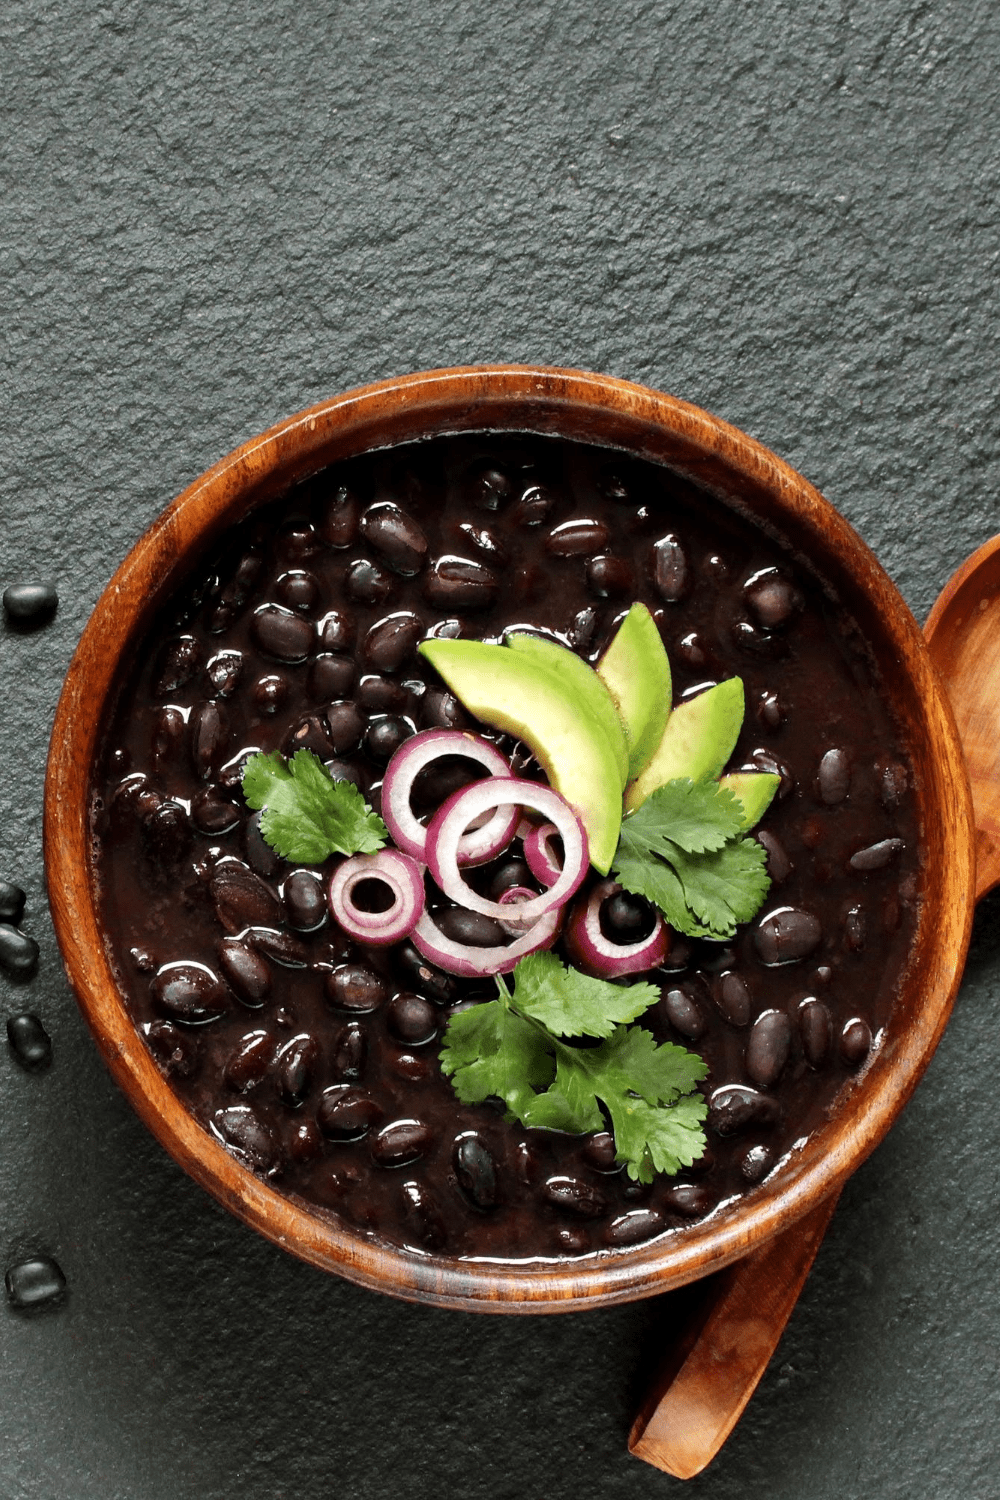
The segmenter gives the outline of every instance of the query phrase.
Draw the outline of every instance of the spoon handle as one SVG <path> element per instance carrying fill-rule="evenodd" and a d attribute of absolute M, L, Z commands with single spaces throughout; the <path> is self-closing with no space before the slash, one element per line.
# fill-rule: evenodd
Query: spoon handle
<path fill-rule="evenodd" d="M 768 1365 L 809 1272 L 839 1197 L 839 1190 L 810 1213 L 753 1254 L 721 1272 L 702 1313 L 671 1352 L 631 1429 L 628 1444 L 630 1453 L 674 1476 L 685 1480 L 699 1473 L 718 1452 L 734 1427 Z"/>

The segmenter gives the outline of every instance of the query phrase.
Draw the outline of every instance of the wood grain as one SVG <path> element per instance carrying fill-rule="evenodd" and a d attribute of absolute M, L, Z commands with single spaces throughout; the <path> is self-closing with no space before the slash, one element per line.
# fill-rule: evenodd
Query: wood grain
<path fill-rule="evenodd" d="M 626 1301 L 685 1284 L 744 1257 L 815 1209 L 880 1140 L 914 1087 L 944 1027 L 963 964 L 972 916 L 972 823 L 967 784 L 954 724 L 915 623 L 875 558 L 846 522 L 802 477 L 754 440 L 706 412 L 661 393 L 588 372 L 493 366 L 421 373 L 351 391 L 288 419 L 225 457 L 174 501 L 125 559 L 95 608 L 67 674 L 51 738 L 45 798 L 45 856 L 53 918 L 67 973 L 107 1065 L 145 1123 L 187 1172 L 248 1224 L 305 1260 L 370 1287 L 437 1305 L 506 1313 L 553 1312 Z M 668 465 L 759 522 L 796 552 L 814 558 L 827 586 L 854 617 L 890 670 L 885 678 L 896 719 L 916 767 L 926 878 L 916 936 L 892 1025 L 861 1076 L 801 1151 L 750 1196 L 673 1235 L 601 1258 L 534 1266 L 483 1265 L 445 1256 L 417 1256 L 356 1234 L 331 1215 L 293 1201 L 245 1169 L 189 1115 L 169 1087 L 133 1027 L 97 917 L 89 793 L 121 654 L 137 641 L 155 607 L 177 588 L 193 558 L 253 508 L 326 465 L 376 447 L 447 432 L 487 429 L 547 433 L 605 445 Z"/>

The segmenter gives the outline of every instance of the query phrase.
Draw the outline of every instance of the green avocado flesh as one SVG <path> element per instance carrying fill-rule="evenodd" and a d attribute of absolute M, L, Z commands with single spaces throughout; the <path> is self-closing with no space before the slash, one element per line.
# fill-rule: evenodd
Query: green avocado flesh
<path fill-rule="evenodd" d="M 485 723 L 517 737 L 534 752 L 550 783 L 578 814 L 587 832 L 590 861 L 601 874 L 608 872 L 619 838 L 622 813 L 621 780 L 618 763 L 602 724 L 582 701 L 567 673 L 557 675 L 527 653 L 481 642 L 437 639 L 422 642 L 418 649 L 469 711 Z"/>
<path fill-rule="evenodd" d="M 730 789 L 743 806 L 743 829 L 747 831 L 756 826 L 772 802 L 780 783 L 780 777 L 774 773 L 756 772 L 738 772 L 719 777 L 719 785 Z"/>
<path fill-rule="evenodd" d="M 626 731 L 620 719 L 612 695 L 595 670 L 572 650 L 540 636 L 522 632 L 512 632 L 505 637 L 505 646 L 537 661 L 538 665 L 566 677 L 566 683 L 578 696 L 583 706 L 598 720 L 608 739 L 619 769 L 619 786 L 623 789 L 630 774 Z"/>
<path fill-rule="evenodd" d="M 656 623 L 644 604 L 634 603 L 598 664 L 595 672 L 608 689 L 624 728 L 628 749 L 628 780 L 634 779 L 644 770 L 662 738 L 670 712 L 672 688 L 670 665 Z"/>
<path fill-rule="evenodd" d="M 745 705 L 741 678 L 731 678 L 676 706 L 671 713 L 661 740 L 644 771 L 626 790 L 625 805 L 627 811 L 634 811 L 659 787 L 674 779 L 713 780 L 719 777 L 734 749 L 743 721 Z"/>

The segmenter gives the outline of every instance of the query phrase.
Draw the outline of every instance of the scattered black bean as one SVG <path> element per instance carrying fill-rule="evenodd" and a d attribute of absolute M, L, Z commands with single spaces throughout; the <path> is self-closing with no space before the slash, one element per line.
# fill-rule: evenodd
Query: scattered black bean
<path fill-rule="evenodd" d="M 357 498 L 351 490 L 342 486 L 335 493 L 322 513 L 318 528 L 320 536 L 333 548 L 342 549 L 349 547 L 357 540 L 359 530 L 360 506 Z"/>
<path fill-rule="evenodd" d="M 142 1028 L 142 1033 L 153 1056 L 162 1072 L 168 1077 L 191 1078 L 197 1073 L 200 1065 L 200 1045 L 197 1037 L 189 1031 L 183 1031 L 171 1021 L 158 1020 L 145 1024 Z"/>
<path fill-rule="evenodd" d="M 849 796 L 851 785 L 851 770 L 849 757 L 843 749 L 835 747 L 825 752 L 820 761 L 817 779 L 817 790 L 821 800 L 828 805 L 836 805 Z"/>
<path fill-rule="evenodd" d="M 192 764 L 197 775 L 204 779 L 209 779 L 223 758 L 229 738 L 229 729 L 226 716 L 219 704 L 211 699 L 196 706 L 192 711 L 190 721 Z"/>
<path fill-rule="evenodd" d="M 696 1041 L 704 1035 L 707 1025 L 706 1020 L 693 996 L 683 987 L 668 989 L 661 1002 L 663 1012 L 672 1027 L 684 1037 L 691 1041 Z"/>
<path fill-rule="evenodd" d="M 706 1188 L 700 1184 L 686 1183 L 679 1183 L 666 1190 L 663 1196 L 664 1206 L 685 1218 L 693 1219 L 703 1216 L 711 1206 L 711 1198 Z"/>
<path fill-rule="evenodd" d="M 357 706 L 349 701 L 332 703 L 325 714 L 333 752 L 338 756 L 358 748 L 365 726 L 365 721 Z"/>
<path fill-rule="evenodd" d="M 386 602 L 394 590 L 393 576 L 373 561 L 368 559 L 359 559 L 348 566 L 345 579 L 345 592 L 350 599 L 356 602 L 369 605 L 376 605 Z"/>
<path fill-rule="evenodd" d="M 767 853 L 767 867 L 770 878 L 776 884 L 780 884 L 788 877 L 793 867 L 785 849 L 776 835 L 769 830 L 757 829 L 754 836 Z"/>
<path fill-rule="evenodd" d="M 353 651 L 357 629 L 353 615 L 348 611 L 341 609 L 328 612 L 319 623 L 317 638 L 317 649 L 321 652 L 348 654 Z"/>
<path fill-rule="evenodd" d="M 523 528 L 530 528 L 543 525 L 548 519 L 555 504 L 555 496 L 540 484 L 528 487 L 510 509 L 509 515 L 511 523 Z"/>
<path fill-rule="evenodd" d="M 741 975 L 734 971 L 726 971 L 716 976 L 713 988 L 715 1001 L 725 1020 L 735 1027 L 743 1027 L 749 1024 L 752 1007 L 752 998 L 749 988 Z"/>
<path fill-rule="evenodd" d="M 259 678 L 252 689 L 254 703 L 259 713 L 265 715 L 272 715 L 280 711 L 287 699 L 289 690 L 287 679 L 280 674 L 271 673 Z"/>
<path fill-rule="evenodd" d="M 267 604 L 255 611 L 252 630 L 253 639 L 262 652 L 282 662 L 293 663 L 304 660 L 315 640 L 315 630 L 313 624 L 279 605 Z"/>
<path fill-rule="evenodd" d="M 175 691 L 189 682 L 197 672 L 201 663 L 201 647 L 193 636 L 183 636 L 168 643 L 163 652 L 153 691 L 159 697 Z"/>
<path fill-rule="evenodd" d="M 354 681 L 355 667 L 352 658 L 331 653 L 324 653 L 317 656 L 310 664 L 307 680 L 307 691 L 313 702 L 319 702 L 342 699 L 350 690 Z"/>
<path fill-rule="evenodd" d="M 52 1042 L 40 1019 L 32 1013 L 19 1013 L 9 1017 L 6 1022 L 8 1042 L 17 1061 L 27 1070 L 40 1070 L 48 1067 L 52 1059 Z"/>
<path fill-rule="evenodd" d="M 308 962 L 308 951 L 300 939 L 290 933 L 266 927 L 252 927 L 245 936 L 255 951 L 283 966 L 291 968 L 305 968 Z"/>
<path fill-rule="evenodd" d="M 212 1127 L 225 1146 L 240 1162 L 251 1170 L 265 1175 L 276 1165 L 278 1153 L 276 1143 L 268 1127 L 249 1105 L 234 1105 L 216 1111 L 212 1119 Z"/>
<path fill-rule="evenodd" d="M 359 963 L 347 963 L 339 966 L 327 974 L 325 984 L 327 997 L 334 1006 L 348 1011 L 369 1012 L 381 1005 L 387 997 L 386 985 L 374 971 Z"/>
<path fill-rule="evenodd" d="M 474 525 L 466 522 L 459 525 L 458 532 L 468 539 L 475 548 L 489 561 L 496 564 L 503 564 L 507 559 L 507 550 L 497 534 L 487 528 Z"/>
<path fill-rule="evenodd" d="M 389 615 L 375 623 L 367 633 L 362 644 L 362 654 L 367 665 L 379 673 L 391 673 L 397 671 L 412 655 L 417 644 L 424 632 L 424 625 L 418 616 L 409 611 L 401 611 Z"/>
<path fill-rule="evenodd" d="M 434 1005 L 425 997 L 415 993 L 403 991 L 395 995 L 387 1008 L 387 1022 L 390 1033 L 399 1041 L 409 1046 L 420 1046 L 433 1040 L 438 1030 L 438 1013 Z"/>
<path fill-rule="evenodd" d="M 293 1108 L 299 1106 L 305 1098 L 314 1077 L 319 1056 L 319 1044 L 316 1038 L 309 1033 L 301 1033 L 290 1040 L 280 1050 L 275 1061 L 274 1077 L 279 1095 L 286 1105 Z"/>
<path fill-rule="evenodd" d="M 289 1138 L 287 1148 L 290 1159 L 299 1164 L 304 1164 L 315 1159 L 322 1149 L 322 1135 L 314 1119 L 295 1119 Z"/>
<path fill-rule="evenodd" d="M 870 1026 L 863 1018 L 856 1017 L 849 1020 L 843 1028 L 840 1040 L 841 1057 L 848 1066 L 857 1067 L 868 1055 L 871 1047 L 872 1037 Z"/>
<path fill-rule="evenodd" d="M 66 1289 L 66 1278 L 58 1264 L 52 1257 L 38 1255 L 9 1266 L 5 1274 L 5 1286 L 10 1305 L 19 1310 L 28 1310 L 54 1304 L 61 1299 Z"/>
<path fill-rule="evenodd" d="M 455 942 L 482 948 L 496 947 L 505 943 L 509 936 L 500 923 L 487 915 L 461 907 L 449 907 L 435 913 L 435 921 L 444 935 Z"/>
<path fill-rule="evenodd" d="M 21 888 L 9 882 L 0 879 L 0 922 L 7 923 L 17 926 L 20 922 L 23 915 L 26 901 L 26 894 Z"/>
<path fill-rule="evenodd" d="M 216 866 L 210 881 L 210 892 L 218 920 L 227 932 L 236 934 L 248 927 L 276 927 L 282 922 L 283 910 L 278 898 L 259 876 L 236 860 L 227 859 Z"/>
<path fill-rule="evenodd" d="M 241 810 L 235 803 L 221 788 L 210 786 L 197 794 L 191 804 L 191 820 L 199 831 L 207 835 L 221 835 L 237 825 L 241 817 Z"/>
<path fill-rule="evenodd" d="M 470 721 L 468 714 L 457 698 L 446 690 L 430 688 L 423 699 L 421 719 L 425 727 L 438 727 L 452 729 L 461 729 L 469 727 Z"/>
<path fill-rule="evenodd" d="M 155 860 L 167 866 L 177 863 L 184 858 L 190 847 L 192 830 L 187 813 L 178 802 L 166 801 L 153 808 L 142 820 L 143 841 L 148 854 Z"/>
<path fill-rule="evenodd" d="M 490 467 L 481 470 L 474 478 L 470 487 L 470 496 L 474 504 L 487 511 L 498 511 L 513 495 L 513 487 L 509 478 L 500 470 Z"/>
<path fill-rule="evenodd" d="M 362 1078 L 367 1057 L 367 1037 L 364 1027 L 358 1021 L 352 1021 L 343 1026 L 337 1033 L 333 1042 L 331 1056 L 331 1067 L 333 1076 L 338 1080 L 356 1082 Z"/>
<path fill-rule="evenodd" d="M 751 1147 L 741 1157 L 739 1165 L 742 1177 L 749 1183 L 756 1183 L 761 1181 L 771 1169 L 775 1160 L 774 1152 L 766 1146 L 758 1144 Z"/>
<path fill-rule="evenodd" d="M 778 1010 L 766 1010 L 758 1017 L 751 1027 L 746 1046 L 746 1068 L 751 1081 L 761 1088 L 770 1088 L 777 1082 L 788 1060 L 791 1042 L 791 1024 L 786 1012 Z"/>
<path fill-rule="evenodd" d="M 757 716 L 763 725 L 772 730 L 778 729 L 785 722 L 785 712 L 784 707 L 777 693 L 772 691 L 764 691 L 757 700 L 756 707 Z"/>
<path fill-rule="evenodd" d="M 349 1140 L 362 1138 L 381 1117 L 381 1110 L 374 1100 L 366 1091 L 349 1084 L 339 1084 L 326 1089 L 322 1094 L 317 1111 L 317 1122 L 324 1135 L 333 1140 Z"/>
<path fill-rule="evenodd" d="M 151 982 L 150 991 L 155 1007 L 168 1019 L 190 1023 L 205 1023 L 216 1019 L 228 1009 L 226 989 L 215 974 L 205 966 L 196 963 L 176 962 L 167 965 L 160 969 Z"/>
<path fill-rule="evenodd" d="M 601 598 L 620 598 L 628 594 L 632 588 L 632 572 L 627 562 L 620 558 L 609 554 L 601 554 L 591 558 L 586 565 L 586 583 L 591 592 Z"/>
<path fill-rule="evenodd" d="M 409 1164 L 424 1154 L 432 1142 L 432 1134 L 427 1125 L 416 1119 L 403 1119 L 391 1122 L 380 1129 L 371 1142 L 371 1156 L 378 1165 L 391 1168 Z"/>
<path fill-rule="evenodd" d="M 259 1085 L 266 1076 L 274 1055 L 274 1045 L 266 1030 L 255 1030 L 242 1037 L 229 1057 L 223 1071 L 223 1081 L 231 1091 L 245 1093 Z"/>
<path fill-rule="evenodd" d="M 597 627 L 598 617 L 598 610 L 593 606 L 587 606 L 576 613 L 570 626 L 567 638 L 570 646 L 577 651 L 585 651 L 590 647 Z"/>
<path fill-rule="evenodd" d="M 307 715 L 291 728 L 286 734 L 282 742 L 282 752 L 289 757 L 301 749 L 307 750 L 324 760 L 332 755 L 335 749 L 334 738 L 329 727 L 329 710 L 325 717 L 318 714 Z"/>
<path fill-rule="evenodd" d="M 743 1085 L 727 1084 L 715 1089 L 709 1097 L 709 1124 L 719 1136 L 726 1137 L 752 1126 L 765 1126 L 775 1123 L 780 1117 L 780 1110 L 777 1101 L 753 1088 Z"/>
<path fill-rule="evenodd" d="M 358 767 L 346 761 L 338 759 L 333 759 L 325 762 L 326 769 L 334 781 L 348 781 L 357 786 L 364 792 L 366 779 L 364 772 Z"/>
<path fill-rule="evenodd" d="M 266 841 L 260 831 L 261 812 L 255 812 L 243 826 L 243 848 L 247 862 L 254 871 L 265 878 L 272 878 L 279 868 L 281 861 L 275 850 Z"/>
<path fill-rule="evenodd" d="M 825 1063 L 829 1054 L 832 1038 L 832 1020 L 827 1005 L 811 996 L 804 999 L 799 1006 L 799 1023 L 803 1049 L 807 1062 L 815 1069 L 821 1068 Z"/>
<path fill-rule="evenodd" d="M 327 905 L 324 887 L 318 875 L 312 870 L 299 869 L 286 878 L 283 888 L 283 897 L 290 925 L 298 931 L 312 931 L 323 923 L 327 915 Z"/>
<path fill-rule="evenodd" d="M 187 731 L 185 717 L 178 707 L 166 706 L 158 711 L 153 720 L 151 740 L 151 757 L 153 770 L 158 770 L 178 757 Z"/>
<path fill-rule="evenodd" d="M 547 534 L 545 541 L 546 550 L 552 555 L 561 557 L 586 556 L 602 551 L 609 543 L 611 536 L 609 528 L 601 521 L 578 519 L 562 523 Z"/>
<path fill-rule="evenodd" d="M 400 972 L 410 983 L 435 1000 L 446 1003 L 454 998 L 457 987 L 454 977 L 426 960 L 410 942 L 404 942 L 397 951 L 397 962 Z"/>
<path fill-rule="evenodd" d="M 424 585 L 424 592 L 429 602 L 440 608 L 475 609 L 488 607 L 493 601 L 499 588 L 498 576 L 482 563 L 453 555 L 445 555 L 435 559 L 428 572 Z"/>
<path fill-rule="evenodd" d="M 443 1248 L 447 1239 L 446 1228 L 433 1196 L 427 1186 L 416 1181 L 403 1182 L 401 1191 L 404 1208 L 404 1218 L 406 1226 L 426 1249 L 436 1251 Z"/>
<path fill-rule="evenodd" d="M 780 908 L 764 917 L 754 931 L 754 942 L 759 956 L 764 963 L 772 966 L 801 960 L 815 951 L 822 939 L 822 927 L 815 915 L 800 908 L 788 906 Z"/>
<path fill-rule="evenodd" d="M 242 670 L 243 658 L 240 652 L 233 650 L 224 650 L 213 656 L 207 664 L 205 670 L 212 692 L 219 697 L 230 697 L 237 686 Z"/>
<path fill-rule="evenodd" d="M 893 861 L 904 847 L 904 841 L 900 838 L 895 837 L 885 839 L 859 850 L 852 855 L 849 861 L 850 868 L 856 872 L 865 873 L 884 868 Z"/>
<path fill-rule="evenodd" d="M 606 1227 L 605 1238 L 607 1244 L 615 1247 L 636 1244 L 651 1238 L 662 1231 L 665 1226 L 663 1215 L 654 1209 L 637 1208 L 615 1217 Z"/>
<path fill-rule="evenodd" d="M 417 522 L 393 502 L 378 502 L 367 509 L 361 519 L 360 525 L 362 533 L 371 546 L 394 572 L 404 577 L 411 577 L 419 573 L 426 559 L 428 547 L 426 536 Z"/>
<path fill-rule="evenodd" d="M 599 923 L 602 934 L 609 941 L 624 945 L 643 940 L 652 933 L 657 913 L 649 902 L 643 898 L 622 890 L 615 892 L 602 903 L 599 912 Z"/>
<path fill-rule="evenodd" d="M 684 548 L 676 535 L 668 534 L 655 543 L 653 550 L 653 577 L 655 586 L 663 601 L 670 603 L 679 601 L 687 592 L 689 581 L 689 566 Z"/>
<path fill-rule="evenodd" d="M 319 599 L 319 585 L 313 573 L 301 570 L 285 572 L 276 582 L 276 591 L 278 598 L 283 605 L 297 613 L 308 614 L 314 609 Z"/>
<path fill-rule="evenodd" d="M 496 1163 L 486 1143 L 474 1133 L 468 1133 L 456 1138 L 453 1153 L 453 1164 L 459 1186 L 475 1208 L 485 1211 L 495 1208 L 500 1200 Z"/>
<path fill-rule="evenodd" d="M 624 1164 L 616 1161 L 616 1146 L 613 1135 L 607 1131 L 600 1131 L 591 1135 L 583 1145 L 582 1155 L 586 1163 L 597 1171 L 606 1172 L 616 1172 L 621 1170 Z"/>
<path fill-rule="evenodd" d="M 792 583 L 776 568 L 768 568 L 754 575 L 744 587 L 744 594 L 748 605 L 758 624 L 769 629 L 786 624 L 802 605 L 801 597 Z"/>
<path fill-rule="evenodd" d="M 36 972 L 39 958 L 39 946 L 33 939 L 7 923 L 0 923 L 0 968 L 11 978 L 21 980 L 28 979 Z"/>
<path fill-rule="evenodd" d="M 563 1211 L 585 1219 L 597 1218 L 607 1211 L 607 1200 L 599 1189 L 581 1179 L 567 1175 L 552 1175 L 543 1184 L 543 1195 L 550 1204 Z"/>
<path fill-rule="evenodd" d="M 375 719 L 370 723 L 363 737 L 363 750 L 377 763 L 385 766 L 399 748 L 414 732 L 413 727 L 407 719 L 398 715 L 386 715 Z"/>
<path fill-rule="evenodd" d="M 271 989 L 271 972 L 264 958 L 242 941 L 234 937 L 225 937 L 218 943 L 216 951 L 222 975 L 238 999 L 249 1008 L 255 1009 L 262 1006 Z"/>
<path fill-rule="evenodd" d="M 734 623 L 731 633 L 735 645 L 749 655 L 773 660 L 785 657 L 788 653 L 788 646 L 783 637 L 745 620 L 739 620 Z"/>

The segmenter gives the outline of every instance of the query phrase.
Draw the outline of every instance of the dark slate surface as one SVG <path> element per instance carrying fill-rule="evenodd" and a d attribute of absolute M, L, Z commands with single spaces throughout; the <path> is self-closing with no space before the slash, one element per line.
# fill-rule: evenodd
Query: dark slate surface
<path fill-rule="evenodd" d="M 323 1276 L 273 1249 L 206 1198 L 147 1136 L 103 1071 L 60 972 L 42 891 L 40 820 L 44 751 L 60 679 L 91 606 L 127 547 L 184 483 L 246 436 L 313 400 L 374 377 L 445 363 L 514 359 L 595 367 L 672 390 L 746 427 L 799 467 L 855 522 L 921 619 L 954 565 L 997 528 L 998 13 L 984 3 L 593 2 L 312 5 L 26 1 L 0 14 L 0 268 L 3 320 L 0 583 L 53 578 L 63 595 L 55 622 L 35 637 L 0 632 L 0 872 L 28 886 L 27 928 L 43 945 L 39 976 L 22 987 L 0 979 L 4 1010 L 37 1009 L 54 1037 L 53 1068 L 34 1077 L 0 1056 L 0 1241 L 6 1264 L 30 1252 L 55 1255 L 70 1282 L 63 1305 L 30 1317 L 0 1307 L 0 1494 L 7 1500 L 381 1500 L 460 1494 L 492 1500 L 639 1500 L 682 1493 L 682 1485 L 625 1456 L 624 1435 L 646 1370 L 680 1313 L 675 1301 L 549 1320 L 484 1319 L 406 1307 Z M 984 902 L 956 1015 L 922 1088 L 885 1144 L 851 1183 L 779 1354 L 725 1453 L 687 1492 L 704 1500 L 994 1497 L 1000 1307 L 996 1292 L 995 1003 L 1000 975 L 1000 901 Z"/>

